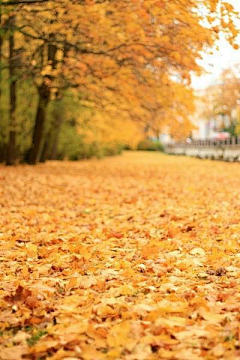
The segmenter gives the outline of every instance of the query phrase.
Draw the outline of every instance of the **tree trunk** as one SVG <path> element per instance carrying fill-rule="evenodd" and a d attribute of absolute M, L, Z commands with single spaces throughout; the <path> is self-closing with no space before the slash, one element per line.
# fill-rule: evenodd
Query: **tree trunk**
<path fill-rule="evenodd" d="M 40 154 L 41 146 L 43 138 L 45 122 L 46 120 L 46 111 L 50 98 L 50 89 L 44 82 L 38 89 L 39 96 L 39 100 L 34 129 L 32 141 L 32 145 L 26 159 L 29 164 L 35 164 L 40 160 L 44 162 L 45 154 L 47 150 L 45 146 L 48 147 L 48 144 L 44 144 L 44 149 L 43 148 L 44 153 Z M 57 65 L 56 55 L 57 51 L 56 45 L 52 44 L 48 44 L 48 61 L 50 61 L 53 68 L 55 69 Z M 52 75 L 45 78 L 52 81 Z M 50 38 L 52 41 L 54 37 L 53 34 L 50 34 Z"/>
<path fill-rule="evenodd" d="M 49 150 L 51 139 L 51 131 L 49 131 L 45 136 L 44 142 L 41 153 L 40 159 L 39 161 L 43 163 L 48 159 Z"/>
<path fill-rule="evenodd" d="M 46 134 L 40 158 L 40 162 L 44 162 L 47 160 L 52 160 L 56 159 L 57 153 L 58 141 L 62 123 L 63 122 L 63 118 L 61 114 L 57 113 L 54 121 L 49 132 Z"/>
<path fill-rule="evenodd" d="M 27 162 L 30 164 L 35 164 L 38 162 L 40 153 L 40 148 L 41 146 L 44 129 L 45 122 L 46 118 L 46 111 L 50 98 L 50 91 L 47 85 L 43 84 L 42 85 L 38 90 L 39 95 L 39 99 L 34 128 L 32 140 L 32 145 L 28 154 L 27 158 Z"/>
<path fill-rule="evenodd" d="M 9 125 L 9 137 L 8 148 L 7 161 L 7 165 L 14 165 L 16 158 L 16 121 L 15 117 L 16 107 L 16 83 L 17 85 L 15 70 L 15 43 L 14 34 L 15 18 L 14 16 L 9 19 L 9 26 L 11 30 L 11 33 L 9 37 L 9 65 L 10 87 L 10 102 Z"/>
<path fill-rule="evenodd" d="M 2 53 L 3 41 L 3 37 L 1 33 L 0 34 L 0 111 L 1 109 L 1 105 L 2 89 Z M 2 6 L 0 2 L 0 28 L 2 31 Z"/>
<path fill-rule="evenodd" d="M 51 152 L 50 157 L 51 160 L 55 160 L 57 157 L 57 153 L 58 143 L 61 127 L 63 120 L 63 118 L 61 114 L 60 113 L 57 117 L 57 127 L 54 138 L 53 139 L 53 144 Z"/>

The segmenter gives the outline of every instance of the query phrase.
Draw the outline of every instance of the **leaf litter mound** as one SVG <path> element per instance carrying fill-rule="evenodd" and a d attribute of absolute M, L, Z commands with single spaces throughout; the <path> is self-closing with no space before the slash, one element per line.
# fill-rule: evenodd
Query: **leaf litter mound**
<path fill-rule="evenodd" d="M 240 275 L 240 165 L 155 154 L 133 153 L 111 159 L 73 163 L 52 162 L 34 167 L 22 166 L 11 168 L 1 167 L 0 184 L 0 360 L 34 359 L 97 360 L 123 359 L 130 360 L 173 359 L 185 360 L 212 359 L 240 359 Z"/>

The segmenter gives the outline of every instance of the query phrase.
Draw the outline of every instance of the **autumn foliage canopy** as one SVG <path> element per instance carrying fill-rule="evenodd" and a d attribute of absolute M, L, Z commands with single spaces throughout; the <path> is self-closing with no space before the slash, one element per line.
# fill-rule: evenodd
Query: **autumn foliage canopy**
<path fill-rule="evenodd" d="M 53 103 L 57 110 L 66 97 L 71 97 L 78 109 L 72 116 L 78 124 L 76 128 L 81 130 L 86 122 L 96 137 L 108 142 L 108 137 L 127 143 L 133 142 L 146 127 L 156 135 L 166 126 L 177 139 L 188 135 L 191 129 L 189 117 L 194 108 L 192 91 L 190 87 L 191 75 L 201 73 L 199 62 L 203 51 L 210 51 L 222 31 L 234 48 L 237 34 L 234 20 L 237 16 L 232 6 L 227 3 L 217 0 L 194 1 L 190 0 L 173 1 L 161 0 L 110 0 L 73 0 L 3 1 L 1 3 L 1 84 L 10 86 L 9 93 L 1 91 L 2 102 L 6 101 L 5 97 L 10 96 L 10 107 L 2 105 L 2 115 L 5 120 L 1 133 L 1 147 L 6 154 L 5 159 L 8 163 L 14 163 L 17 158 L 33 163 L 55 157 L 58 140 L 58 132 L 63 122 L 55 115 L 47 127 L 48 110 Z M 73 106 L 68 106 L 63 119 L 67 119 L 69 111 Z M 30 92 L 31 103 L 25 98 L 26 91 Z M 34 113 L 27 114 L 29 107 L 36 107 Z M 22 105 L 28 103 L 27 108 Z"/>

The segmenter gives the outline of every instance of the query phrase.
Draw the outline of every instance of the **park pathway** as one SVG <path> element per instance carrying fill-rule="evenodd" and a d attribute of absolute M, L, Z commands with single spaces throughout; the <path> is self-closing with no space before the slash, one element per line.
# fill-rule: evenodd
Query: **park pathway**
<path fill-rule="evenodd" d="M 240 165 L 221 162 L 163 155 L 159 153 L 128 152 L 118 157 L 80 162 L 52 162 L 35 166 L 0 167 L 0 360 L 41 359 L 64 360 L 113 360 L 118 359 L 135 360 L 168 359 L 188 360 L 213 359 L 240 359 Z"/>

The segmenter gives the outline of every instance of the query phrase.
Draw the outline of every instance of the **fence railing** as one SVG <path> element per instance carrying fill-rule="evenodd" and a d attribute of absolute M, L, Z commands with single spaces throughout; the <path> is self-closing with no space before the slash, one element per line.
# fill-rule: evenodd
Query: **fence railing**
<path fill-rule="evenodd" d="M 167 148 L 182 147 L 207 147 L 223 147 L 236 146 L 240 147 L 240 137 L 231 137 L 231 138 L 224 140 L 194 140 L 187 142 L 179 142 L 167 145 Z"/>
<path fill-rule="evenodd" d="M 184 155 L 202 158 L 215 159 L 229 161 L 240 161 L 240 137 L 232 137 L 225 140 L 195 140 L 187 142 L 180 142 L 172 144 L 168 144 L 165 148 L 165 151 L 170 154 L 180 155 Z"/>

